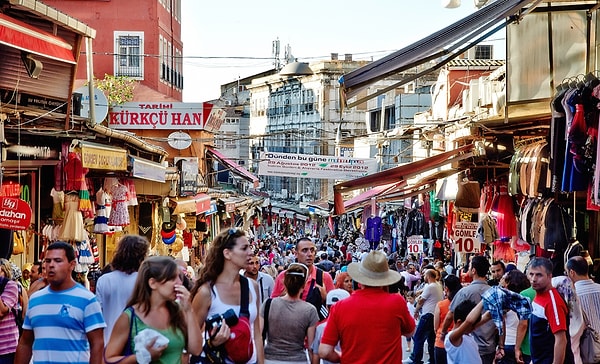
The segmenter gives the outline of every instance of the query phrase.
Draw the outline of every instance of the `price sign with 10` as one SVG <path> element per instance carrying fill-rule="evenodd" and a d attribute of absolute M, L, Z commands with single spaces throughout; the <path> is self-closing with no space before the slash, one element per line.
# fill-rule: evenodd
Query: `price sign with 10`
<path fill-rule="evenodd" d="M 458 253 L 479 253 L 480 248 L 480 244 L 476 237 L 477 233 L 478 224 L 474 222 L 467 222 L 464 221 L 455 223 L 454 232 L 454 250 Z"/>
<path fill-rule="evenodd" d="M 409 254 L 414 254 L 416 255 L 423 252 L 423 236 L 421 235 L 413 235 L 408 237 L 407 238 L 407 250 Z"/>

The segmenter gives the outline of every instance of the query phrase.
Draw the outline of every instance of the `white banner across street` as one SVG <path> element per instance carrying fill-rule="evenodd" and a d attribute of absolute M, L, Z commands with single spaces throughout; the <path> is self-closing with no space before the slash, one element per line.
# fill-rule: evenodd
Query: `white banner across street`
<path fill-rule="evenodd" d="M 280 176 L 302 178 L 329 179 L 342 180 L 350 180 L 362 177 L 371 174 L 376 173 L 378 167 L 376 159 L 370 158 L 355 158 L 335 156 L 315 155 L 284 153 L 262 152 L 260 156 L 259 169 L 258 174 L 268 176 Z"/>

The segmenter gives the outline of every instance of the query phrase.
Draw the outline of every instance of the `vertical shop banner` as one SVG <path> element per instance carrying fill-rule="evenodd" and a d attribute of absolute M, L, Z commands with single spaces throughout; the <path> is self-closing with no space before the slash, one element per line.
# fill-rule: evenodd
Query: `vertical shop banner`
<path fill-rule="evenodd" d="M 258 175 L 304 178 L 330 179 L 341 180 L 350 180 L 366 176 L 377 172 L 378 166 L 376 159 L 372 158 L 355 158 L 335 156 L 319 155 L 312 155 L 289 153 L 283 153 L 261 152 Z"/>
<path fill-rule="evenodd" d="M 413 235 L 408 237 L 407 238 L 407 250 L 408 254 L 413 254 L 418 255 L 418 254 L 423 252 L 423 235 Z"/>
<path fill-rule="evenodd" d="M 27 202 L 21 199 L 6 197 L 0 197 L 0 228 L 11 230 L 24 230 L 28 229 L 31 222 L 31 215 L 32 213 L 31 208 Z"/>
<path fill-rule="evenodd" d="M 453 238 L 454 244 L 454 248 L 455 252 L 460 253 L 479 253 L 480 249 L 480 243 L 476 238 L 478 226 L 478 223 L 472 222 L 460 221 L 462 222 L 456 222 L 454 229 L 454 234 Z"/>

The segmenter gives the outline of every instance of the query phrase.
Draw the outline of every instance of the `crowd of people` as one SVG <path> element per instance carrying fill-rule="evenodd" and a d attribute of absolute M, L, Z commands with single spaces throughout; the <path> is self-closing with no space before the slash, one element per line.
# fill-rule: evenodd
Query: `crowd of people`
<path fill-rule="evenodd" d="M 542 257 L 533 257 L 523 271 L 507 261 L 491 261 L 483 255 L 472 256 L 464 267 L 457 271 L 450 262 L 421 256 L 401 256 L 384 248 L 372 250 L 368 247 L 342 244 L 332 239 L 314 240 L 308 237 L 255 240 L 239 229 L 227 229 L 213 239 L 200 266 L 192 270 L 185 262 L 166 256 L 148 256 L 150 245 L 144 236 L 126 235 L 120 240 L 112 260 L 90 290 L 76 281 L 73 272 L 77 261 L 71 244 L 57 241 L 48 246 L 43 261 L 24 265 L 21 270 L 8 260 L 0 260 L 0 364 L 51 363 L 251 363 L 281 364 L 320 363 L 449 363 L 586 363 L 580 341 L 585 328 L 590 327 L 600 333 L 600 285 L 592 279 L 594 268 L 582 255 L 567 259 L 564 275 L 554 277 L 552 261 Z"/>

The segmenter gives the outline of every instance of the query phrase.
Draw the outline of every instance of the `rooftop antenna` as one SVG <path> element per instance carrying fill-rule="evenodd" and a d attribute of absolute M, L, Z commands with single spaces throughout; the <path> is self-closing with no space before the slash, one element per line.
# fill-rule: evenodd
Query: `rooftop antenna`
<path fill-rule="evenodd" d="M 288 43 L 285 48 L 285 53 L 284 57 L 286 62 L 286 64 L 292 63 L 296 61 L 295 57 L 292 55 L 291 51 L 291 47 Z"/>
<path fill-rule="evenodd" d="M 280 58 L 279 60 L 280 50 L 280 42 L 278 38 L 272 42 L 272 51 L 273 63 L 276 70 L 278 71 L 281 69 Z"/>

